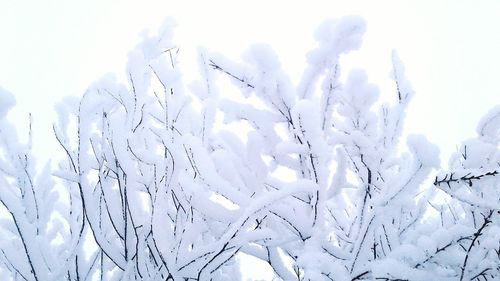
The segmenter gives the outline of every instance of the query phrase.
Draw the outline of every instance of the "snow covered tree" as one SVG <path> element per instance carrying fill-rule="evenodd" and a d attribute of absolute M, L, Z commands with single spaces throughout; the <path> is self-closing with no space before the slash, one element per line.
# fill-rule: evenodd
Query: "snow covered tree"
<path fill-rule="evenodd" d="M 500 184 L 498 176 L 500 165 L 499 151 L 500 123 L 500 111 L 497 105 L 482 119 L 477 128 L 478 137 L 464 142 L 457 153 L 451 157 L 448 170 L 439 172 L 434 181 L 435 189 L 429 189 L 427 198 L 426 213 L 422 219 L 416 223 L 400 245 L 392 250 L 389 256 L 395 260 L 386 259 L 383 263 L 388 263 L 385 271 L 378 275 L 380 280 L 497 280 L 500 275 L 500 238 L 499 234 L 500 212 Z"/>
<path fill-rule="evenodd" d="M 439 213 L 438 230 L 433 232 L 428 236 L 434 240 L 432 249 L 427 250 L 425 260 L 417 264 L 419 268 L 431 268 L 440 275 L 439 280 L 497 280 L 500 275 L 500 179 L 499 175 L 500 171 L 500 107 L 496 106 L 483 117 L 477 128 L 478 137 L 463 142 L 460 148 L 450 160 L 448 171 L 442 173 L 435 178 L 434 185 L 446 194 L 443 204 L 437 204 L 433 206 Z"/>
<path fill-rule="evenodd" d="M 359 47 L 365 23 L 357 17 L 347 17 L 333 23 L 327 22 L 317 30 L 318 47 L 308 54 L 308 65 L 299 84 L 294 86 L 280 67 L 275 54 L 266 47 L 256 47 L 250 51 L 246 67 L 236 67 L 231 63 L 215 58 L 209 62 L 212 67 L 224 73 L 247 93 L 247 97 L 253 96 L 260 100 L 259 107 L 251 100 L 239 102 L 222 101 L 220 108 L 229 121 L 248 122 L 253 128 L 247 141 L 247 146 L 260 146 L 262 150 L 253 152 L 268 159 L 262 178 L 266 193 L 272 190 L 286 190 L 293 186 L 310 186 L 307 192 L 291 196 L 270 206 L 264 221 L 259 222 L 259 227 L 271 228 L 277 234 L 273 239 L 251 244 L 241 250 L 268 262 L 281 280 L 354 280 L 386 278 L 397 261 L 392 250 L 400 246 L 424 213 L 428 196 L 422 189 L 422 185 L 432 168 L 438 168 L 438 150 L 420 136 L 409 136 L 408 141 L 409 153 L 399 153 L 398 144 L 402 129 L 405 109 L 413 93 L 404 75 L 404 70 L 397 56 L 393 55 L 393 76 L 395 83 L 394 105 L 382 105 L 377 111 L 373 108 L 378 96 L 378 87 L 367 82 L 367 75 L 361 70 L 352 71 L 345 82 L 340 81 L 339 56 Z M 287 169 L 293 176 L 285 178 L 276 171 L 280 168 Z"/>
<path fill-rule="evenodd" d="M 193 96 L 186 94 L 176 60 L 177 50 L 171 41 L 171 24 L 167 24 L 157 37 L 146 38 L 130 55 L 127 71 L 128 82 L 125 86 L 108 76 L 90 88 L 72 112 L 70 102 L 60 108 L 63 118 L 55 128 L 56 136 L 68 157 L 57 173 L 71 187 L 69 213 L 77 214 L 70 229 L 68 239 L 77 239 L 81 250 L 91 255 L 90 259 L 82 261 L 68 272 L 72 280 L 86 272 L 91 272 L 89 276 L 101 280 L 238 280 L 239 267 L 233 258 L 240 248 L 250 241 L 267 238 L 267 233 L 248 227 L 255 215 L 266 203 L 252 199 L 248 190 L 241 190 L 226 179 L 231 170 L 220 169 L 220 165 L 237 166 L 239 158 L 230 150 L 231 140 L 223 137 L 209 139 L 215 112 L 210 108 L 212 93 L 203 92 L 203 115 L 197 114 L 193 106 Z M 236 210 L 220 200 L 237 203 L 242 209 Z M 71 134 L 71 119 L 77 134 Z M 87 247 L 88 242 L 94 246 L 92 250 Z"/>
<path fill-rule="evenodd" d="M 2 219 L 0 223 L 0 260 L 4 270 L 0 278 L 8 281 L 9 275 L 16 280 L 50 280 L 56 277 L 52 273 L 61 267 L 59 262 L 67 257 L 57 241 L 57 236 L 61 221 L 52 216 L 56 210 L 57 194 L 50 176 L 50 165 L 46 165 L 42 171 L 36 172 L 31 150 L 32 139 L 30 118 L 30 129 L 27 143 L 21 143 L 17 136 L 15 127 L 7 121 L 5 117 L 10 108 L 16 103 L 12 94 L 0 88 L 0 198 Z"/>
<path fill-rule="evenodd" d="M 479 137 L 465 143 L 451 162 L 450 171 L 439 174 L 433 185 L 426 181 L 433 169 L 439 168 L 438 149 L 421 136 L 408 136 L 405 149 L 401 144 L 405 111 L 413 94 L 397 54 L 392 56 L 394 88 L 392 104 L 378 103 L 379 91 L 362 70 L 353 70 L 342 80 L 340 58 L 360 46 L 365 27 L 364 21 L 356 16 L 322 24 L 315 35 L 319 45 L 307 55 L 307 65 L 300 81 L 294 84 L 281 67 L 276 54 L 266 45 L 253 46 L 245 55 L 243 63 L 236 63 L 221 55 L 203 51 L 199 52 L 200 79 L 186 87 L 178 61 L 178 49 L 172 41 L 172 22 L 167 22 L 157 35 L 144 38 L 130 54 L 124 83 L 110 74 L 93 84 L 80 100 L 67 98 L 57 106 L 60 117 L 53 129 L 65 158 L 53 172 L 49 168 L 36 174 L 30 150 L 31 132 L 28 144 L 20 146 L 11 126 L 2 118 L 13 103 L 10 95 L 0 91 L 0 201 L 5 218 L 1 224 L 2 237 L 0 263 L 7 280 L 241 280 L 238 254 L 251 255 L 268 264 L 278 280 L 492 280 L 499 277 L 499 137 L 499 109 L 492 110 L 478 127 Z M 230 79 L 242 94 L 230 95 L 231 89 L 217 87 L 221 79 Z"/>

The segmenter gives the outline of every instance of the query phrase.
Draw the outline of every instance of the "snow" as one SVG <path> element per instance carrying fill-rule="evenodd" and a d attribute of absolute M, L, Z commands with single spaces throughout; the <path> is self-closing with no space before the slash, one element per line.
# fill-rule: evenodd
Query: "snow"
<path fill-rule="evenodd" d="M 414 94 L 414 92 L 409 81 L 406 77 L 405 72 L 405 67 L 398 54 L 397 51 L 393 50 L 392 55 L 393 70 L 392 75 L 393 80 L 396 82 L 396 88 L 398 96 L 398 103 L 402 104 L 406 104 L 411 98 Z"/>
<path fill-rule="evenodd" d="M 303 77 L 298 86 L 298 93 L 300 98 L 306 98 L 312 95 L 314 89 L 314 85 L 320 74 L 327 69 L 336 65 L 341 54 L 345 54 L 360 47 L 363 35 L 366 29 L 364 19 L 357 16 L 346 16 L 336 20 L 329 20 L 324 22 L 315 32 L 315 38 L 318 43 L 318 47 L 307 54 L 308 65 L 304 72 Z"/>
<path fill-rule="evenodd" d="M 500 139 L 500 105 L 497 105 L 488 111 L 486 115 L 480 120 L 476 130 L 479 135 L 492 142 L 498 145 L 498 139 Z"/>
<path fill-rule="evenodd" d="M 8 112 L 16 103 L 15 97 L 9 92 L 6 90 L 0 87 L 0 120 L 4 118 L 7 114 Z"/>
<path fill-rule="evenodd" d="M 419 135 L 410 135 L 407 140 L 408 145 L 411 150 L 415 153 L 415 155 L 422 164 L 428 167 L 438 168 L 440 164 L 439 152 L 439 148 L 435 145 L 429 142 L 425 136 Z"/>

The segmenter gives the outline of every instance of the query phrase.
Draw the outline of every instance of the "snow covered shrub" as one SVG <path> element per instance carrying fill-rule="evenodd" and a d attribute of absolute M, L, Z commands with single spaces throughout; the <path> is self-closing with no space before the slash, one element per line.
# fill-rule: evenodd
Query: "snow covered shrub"
<path fill-rule="evenodd" d="M 425 262 L 420 264 L 421 267 L 440 267 L 443 274 L 443 281 L 447 276 L 451 280 L 497 280 L 500 276 L 500 130 L 500 107 L 496 106 L 483 117 L 477 128 L 477 137 L 463 142 L 460 148 L 450 160 L 448 171 L 442 173 L 435 178 L 434 185 L 447 194 L 447 204 L 443 204 L 439 209 L 441 222 L 440 232 L 448 238 L 444 240 L 440 239 L 441 243 L 437 245 L 435 252 L 427 256 Z"/>
<path fill-rule="evenodd" d="M 7 121 L 5 117 L 10 108 L 16 103 L 12 94 L 0 88 L 0 198 L 2 218 L 0 222 L 0 261 L 4 270 L 0 273 L 0 279 L 5 280 L 12 276 L 15 280 L 51 280 L 58 277 L 52 273 L 65 265 L 59 263 L 67 258 L 63 248 L 58 245 L 57 240 L 58 230 L 61 225 L 59 220 L 51 217 L 56 210 L 55 205 L 57 197 L 50 174 L 50 165 L 46 165 L 42 171 L 35 172 L 35 164 L 31 151 L 31 130 L 30 130 L 27 143 L 20 143 L 14 126 Z"/>
<path fill-rule="evenodd" d="M 295 86 L 283 71 L 275 55 L 268 47 L 259 46 L 250 50 L 246 65 L 239 66 L 217 57 L 210 60 L 210 65 L 232 79 L 247 95 L 256 97 L 264 105 L 258 108 L 249 100 L 235 102 L 222 100 L 219 107 L 228 121 L 247 122 L 252 126 L 246 147 L 262 147 L 252 153 L 271 160 L 265 164 L 261 178 L 264 188 L 260 193 L 288 190 L 292 187 L 306 187 L 307 192 L 295 194 L 267 207 L 266 214 L 256 227 L 272 229 L 274 235 L 273 239 L 251 243 L 240 250 L 268 262 L 281 280 L 361 280 L 396 275 L 392 270 L 404 271 L 407 276 L 411 273 L 405 261 L 399 259 L 392 250 L 399 247 L 422 217 L 428 196 L 421 188 L 431 169 L 439 167 L 438 150 L 421 136 L 410 136 L 407 141 L 409 152 L 401 154 L 397 148 L 403 125 L 404 113 L 413 92 L 404 76 L 404 70 L 396 54 L 393 55 L 393 76 L 397 90 L 394 94 L 394 104 L 375 107 L 379 92 L 377 87 L 369 83 L 365 71 L 357 70 L 350 72 L 345 83 L 339 81 L 340 71 L 339 56 L 359 47 L 365 23 L 357 17 L 347 17 L 333 23 L 327 23 L 319 28 L 315 36 L 319 46 L 308 54 L 308 64 L 300 82 Z M 278 168 L 285 168 L 293 173 L 293 179 L 286 178 L 275 172 Z"/>
<path fill-rule="evenodd" d="M 50 170 L 46 169 L 36 180 L 28 145 L 19 145 L 6 121 L 0 119 L 0 199 L 7 217 L 1 223 L 2 239 L 0 260 L 7 280 L 241 280 L 241 267 L 236 256 L 246 254 L 266 262 L 277 280 L 491 280 L 499 276 L 499 200 L 498 173 L 499 109 L 494 110 L 480 123 L 478 139 L 466 142 L 450 165 L 451 171 L 439 175 L 433 185 L 425 183 L 432 170 L 439 168 L 438 149 L 421 136 L 408 136 L 405 147 L 400 144 L 405 112 L 413 93 L 397 54 L 392 57 L 395 90 L 392 104 L 378 104 L 379 91 L 362 70 L 354 70 L 341 82 L 339 58 L 360 47 L 365 27 L 364 21 L 356 16 L 322 24 L 315 35 L 319 45 L 307 55 L 307 65 L 300 81 L 294 82 L 285 73 L 271 48 L 265 45 L 254 46 L 245 54 L 243 63 L 236 63 L 221 55 L 200 51 L 199 60 L 201 78 L 187 88 L 178 65 L 178 50 L 172 42 L 172 24 L 168 21 L 157 36 L 147 37 L 130 53 L 125 84 L 110 75 L 93 84 L 80 100 L 67 99 L 58 104 L 59 119 L 53 130 L 65 158 L 52 173 L 57 177 L 56 184 L 49 180 Z M 218 86 L 217 74 L 222 79 L 230 79 L 243 96 L 235 98 Z M 10 95 L 0 92 L 0 118 L 13 103 Z M 436 204 L 438 196 L 446 197 L 447 204 Z M 429 207 L 438 210 L 438 216 L 429 215 Z"/>

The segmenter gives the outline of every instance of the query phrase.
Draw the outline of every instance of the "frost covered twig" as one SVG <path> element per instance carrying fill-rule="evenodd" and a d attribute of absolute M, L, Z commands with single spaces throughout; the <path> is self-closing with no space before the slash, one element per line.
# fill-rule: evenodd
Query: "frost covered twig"
<path fill-rule="evenodd" d="M 462 182 L 467 183 L 471 188 L 472 186 L 474 181 L 480 180 L 481 178 L 489 176 L 494 176 L 498 175 L 499 171 L 496 170 L 492 171 L 477 175 L 474 175 L 470 172 L 460 177 L 454 178 L 453 179 L 454 173 L 445 174 L 443 178 L 438 180 L 438 177 L 435 178 L 434 183 L 435 186 L 439 186 L 442 184 L 446 184 L 450 189 L 451 187 L 451 183 L 455 183 Z"/>

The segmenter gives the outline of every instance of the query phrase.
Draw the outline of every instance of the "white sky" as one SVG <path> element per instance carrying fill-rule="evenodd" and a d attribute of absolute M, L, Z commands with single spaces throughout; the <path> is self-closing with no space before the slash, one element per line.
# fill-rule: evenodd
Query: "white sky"
<path fill-rule="evenodd" d="M 368 27 L 362 49 L 347 58 L 348 65 L 367 69 L 371 81 L 380 85 L 383 91 L 390 91 L 392 86 L 389 79 L 391 49 L 396 48 L 405 64 L 409 78 L 416 92 L 407 115 L 407 132 L 423 133 L 433 142 L 440 146 L 444 155 L 449 155 L 461 141 L 473 135 L 479 118 L 492 106 L 500 103 L 499 87 L 500 47 L 500 1 L 333 1 L 110 1 L 70 1 L 64 0 L 26 1 L 0 0 L 0 86 L 13 93 L 17 100 L 17 108 L 8 116 L 21 127 L 27 123 L 27 112 L 34 113 L 35 142 L 42 158 L 49 157 L 56 148 L 52 145 L 51 124 L 56 117 L 52 106 L 62 97 L 68 95 L 81 95 L 89 84 L 107 72 L 123 72 L 127 53 L 138 41 L 140 32 L 147 28 L 155 31 L 166 16 L 172 16 L 178 21 L 177 40 L 187 63 L 194 54 L 194 47 L 199 45 L 237 59 L 250 43 L 268 42 L 277 51 L 284 66 L 295 78 L 301 74 L 305 53 L 314 46 L 313 35 L 316 26 L 324 20 L 350 14 L 362 15 L 367 21 Z"/>

